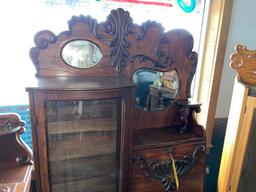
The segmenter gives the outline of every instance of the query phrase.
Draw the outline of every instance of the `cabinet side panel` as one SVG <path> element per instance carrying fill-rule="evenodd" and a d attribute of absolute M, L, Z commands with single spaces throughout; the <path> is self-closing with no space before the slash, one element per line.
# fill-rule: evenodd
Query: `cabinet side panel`
<path fill-rule="evenodd" d="M 41 191 L 44 192 L 50 192 L 49 188 L 48 171 L 48 165 L 47 158 L 48 160 L 47 152 L 47 148 L 46 129 L 46 116 L 45 106 L 46 94 L 42 93 L 34 92 L 34 108 L 36 116 L 36 133 L 37 133 L 36 137 L 37 141 L 38 157 L 39 167 L 40 171 L 40 175 Z"/>
<path fill-rule="evenodd" d="M 239 169 L 240 167 L 239 178 L 235 177 L 233 178 L 237 178 L 237 183 L 233 183 L 235 188 L 238 184 L 237 191 L 255 191 L 256 185 L 255 180 L 256 176 L 256 172 L 254 171 L 256 168 L 256 147 L 255 149 L 256 143 L 256 110 L 256 97 L 253 97 L 249 96 L 248 98 L 246 111 L 244 116 L 243 129 L 244 134 L 242 135 L 243 141 L 240 146 L 242 151 L 238 154 L 242 156 L 242 158 L 238 163 L 237 169 Z"/>
<path fill-rule="evenodd" d="M 256 112 L 254 109 L 254 114 L 253 121 L 251 127 L 252 129 L 249 137 L 250 137 L 248 142 L 246 152 L 244 157 L 245 157 L 243 166 L 242 170 L 238 187 L 238 191 L 254 191 L 256 187 L 256 183 L 255 183 L 253 178 L 256 178 L 255 171 L 251 171 L 256 169 L 256 159 L 255 153 L 256 153 L 255 149 L 256 141 L 256 128 L 255 130 L 256 122 Z"/>
<path fill-rule="evenodd" d="M 32 134 L 33 152 L 34 161 L 36 180 L 36 186 L 37 192 L 41 192 L 40 167 L 38 153 L 38 144 L 37 137 L 38 139 L 37 130 L 37 123 L 35 109 L 34 93 L 33 92 L 29 92 L 29 104 L 30 110 L 31 128 Z"/>

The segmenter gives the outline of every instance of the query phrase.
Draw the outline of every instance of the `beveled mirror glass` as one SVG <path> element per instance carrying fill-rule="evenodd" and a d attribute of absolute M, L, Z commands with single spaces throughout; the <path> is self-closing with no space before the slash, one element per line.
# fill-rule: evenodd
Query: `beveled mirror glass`
<path fill-rule="evenodd" d="M 67 64 L 73 67 L 78 68 L 89 68 L 95 66 L 101 60 L 102 56 L 100 49 L 99 50 L 98 46 L 91 42 L 86 40 L 73 40 L 75 41 L 71 41 L 65 45 L 62 51 L 62 58 L 65 62 Z"/>
<path fill-rule="evenodd" d="M 148 111 L 164 110 L 167 107 L 174 101 L 178 93 L 179 87 L 179 80 L 177 72 L 173 70 L 165 72 L 162 72 L 151 69 L 138 69 L 133 75 L 133 81 L 137 86 L 135 94 L 135 99 L 136 107 L 143 110 Z"/>

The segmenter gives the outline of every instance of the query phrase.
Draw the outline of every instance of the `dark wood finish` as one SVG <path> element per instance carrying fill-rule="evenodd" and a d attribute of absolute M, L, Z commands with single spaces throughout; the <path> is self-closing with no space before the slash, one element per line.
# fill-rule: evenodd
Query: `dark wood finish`
<path fill-rule="evenodd" d="M 184 163 L 185 156 L 192 157 L 199 144 L 204 149 L 205 141 L 205 129 L 196 122 L 195 114 L 200 112 L 200 104 L 191 100 L 190 87 L 197 63 L 197 53 L 193 52 L 193 38 L 189 32 L 181 29 L 177 29 L 165 32 L 161 24 L 150 20 L 140 25 L 134 24 L 129 12 L 120 9 L 111 11 L 105 22 L 99 23 L 89 16 L 72 17 L 69 23 L 69 30 L 61 33 L 57 36 L 48 30 L 38 32 L 35 36 L 35 47 L 31 48 L 30 55 L 37 71 L 38 85 L 29 85 L 27 89 L 29 93 L 37 184 L 38 192 L 73 191 L 114 191 L 118 182 L 118 191 L 163 191 L 161 182 L 145 176 L 145 173 L 134 156 L 141 156 L 148 161 L 170 161 L 170 155 L 166 150 L 171 147 L 178 167 L 180 162 Z M 177 96 L 170 106 L 161 111 L 148 112 L 135 107 L 134 94 L 136 85 L 131 81 L 135 71 L 142 68 L 148 68 L 163 72 L 173 70 L 177 72 L 179 79 L 179 88 Z M 84 69 L 76 68 L 66 64 L 61 57 L 62 49 L 67 43 L 76 39 L 89 41 L 98 46 L 102 54 L 102 59 L 93 67 Z M 180 191 L 203 191 L 204 169 L 204 150 L 193 161 L 181 179 Z M 118 107 L 111 104 L 98 102 L 108 100 L 120 100 Z M 119 169 L 117 182 L 113 182 L 117 172 L 115 168 Z M 102 158 L 106 169 L 102 169 Z M 68 172 L 72 177 L 66 177 Z"/>
<path fill-rule="evenodd" d="M 24 121 L 21 121 L 19 115 L 12 113 L 14 114 L 0 114 L 0 158 L 0 191 L 17 192 L 28 192 L 30 189 L 31 175 L 33 167 L 32 157 L 32 153 L 28 146 L 24 143 L 20 137 L 21 134 L 24 133 L 25 129 L 24 127 L 25 125 Z"/>
<path fill-rule="evenodd" d="M 46 159 L 55 162 L 53 163 L 62 161 L 64 167 L 64 160 L 73 160 L 63 152 L 76 150 L 77 155 L 73 156 L 74 160 L 84 158 L 86 157 L 91 158 L 98 155 L 103 155 L 108 156 L 114 152 L 109 146 L 113 146 L 114 142 L 112 137 L 113 133 L 112 130 L 105 130 L 104 136 L 97 133 L 100 132 L 96 122 L 96 130 L 93 130 L 94 134 L 91 135 L 91 131 L 87 129 L 87 125 L 83 128 L 84 134 L 75 129 L 73 132 L 64 130 L 63 137 L 66 138 L 62 141 L 53 141 L 51 145 L 49 145 L 49 139 L 54 140 L 56 133 L 54 133 L 55 128 L 50 130 L 46 129 L 36 129 L 36 134 L 45 136 L 37 139 L 38 145 L 39 172 L 40 178 L 38 185 L 40 191 L 50 191 L 50 184 L 47 178 L 50 176 L 49 169 L 49 164 Z M 69 101 L 70 99 L 81 100 L 91 100 L 95 98 L 99 99 L 114 98 L 118 97 L 122 98 L 122 109 L 121 118 L 121 142 L 127 144 L 123 145 L 119 144 L 121 153 L 120 156 L 121 165 L 120 178 L 127 178 L 127 168 L 125 167 L 125 162 L 122 163 L 129 153 L 129 146 L 125 146 L 130 142 L 126 141 L 129 137 L 129 121 L 128 114 L 129 108 L 125 106 L 128 105 L 131 94 L 130 88 L 121 89 L 108 89 L 108 90 L 83 92 L 69 91 L 54 91 L 45 93 L 44 90 L 38 90 L 30 94 L 34 94 L 34 100 L 37 105 L 44 106 L 35 110 L 44 110 L 38 114 L 34 114 L 38 122 L 37 126 L 43 126 L 47 127 L 45 114 L 47 109 L 44 107 L 46 100 L 60 100 Z M 120 181 L 120 191 L 122 191 L 125 184 Z M 49 156 L 50 151 L 57 151 L 50 156 Z M 79 132 L 79 138 L 75 136 L 76 132 Z M 97 143 L 97 145 L 90 146 L 90 143 Z M 99 119 L 99 122 L 98 126 L 103 123 Z M 109 129 L 108 123 L 103 125 L 107 125 L 106 129 Z M 50 134 L 50 137 L 46 138 L 46 134 Z M 62 150 L 53 150 L 56 149 L 60 149 L 60 146 Z M 87 131 L 89 135 L 85 135 Z M 87 187 L 84 185 L 80 187 Z M 72 128 L 76 128 L 76 124 L 75 126 Z"/>
<path fill-rule="evenodd" d="M 52 77 L 44 78 L 46 77 L 42 78 L 38 78 L 38 84 L 27 88 L 28 91 L 35 89 L 35 91 L 41 90 L 42 91 L 98 91 L 102 90 L 119 89 L 123 89 L 123 88 L 135 86 L 134 83 L 123 78 L 115 77 L 106 77 L 98 78 L 92 77 L 88 78 L 80 77 Z"/>
<path fill-rule="evenodd" d="M 54 173 L 52 176 L 53 180 L 52 184 L 64 183 L 77 180 L 88 179 L 92 177 L 99 177 L 102 173 L 99 167 L 102 160 L 102 157 L 98 156 L 90 156 L 92 157 L 87 157 L 81 158 L 71 159 L 63 161 L 57 161 L 52 164 L 52 172 Z M 103 176 L 104 175 L 114 175 L 114 163 L 113 163 L 116 157 L 115 158 L 114 152 L 113 154 L 103 155 L 106 160 L 104 166 L 108 169 L 104 170 Z M 68 180 L 64 177 L 65 173 L 66 172 L 70 170 L 72 170 L 73 178 L 72 180 Z M 61 172 L 57 174 L 57 171 Z M 72 163 L 69 162 L 72 161 Z"/>
<path fill-rule="evenodd" d="M 197 135 L 193 132 L 191 132 L 187 134 L 180 134 L 178 130 L 179 130 L 179 128 L 171 127 L 168 128 L 164 127 L 165 128 L 151 129 L 147 129 L 135 131 L 136 138 L 134 142 L 134 149 L 147 148 L 149 148 L 159 146 L 165 146 L 169 144 L 171 145 L 176 144 L 183 144 L 189 141 L 201 141 L 203 140 L 201 136 Z M 169 139 L 172 138 L 171 140 Z"/>
<path fill-rule="evenodd" d="M 134 71 L 140 68 L 153 68 L 162 71 L 168 71 L 174 68 L 179 75 L 180 86 L 180 90 L 178 95 L 178 99 L 185 100 L 190 97 L 190 85 L 196 69 L 197 61 L 197 54 L 192 51 L 193 47 L 193 38 L 190 33 L 184 30 L 174 30 L 164 33 L 163 27 L 158 23 L 149 21 L 139 26 L 132 23 L 132 19 L 127 11 L 120 9 L 111 11 L 106 22 L 98 24 L 96 20 L 89 17 L 79 16 L 81 17 L 73 17 L 69 22 L 69 31 L 64 31 L 57 36 L 48 30 L 38 32 L 35 36 L 35 41 L 36 47 L 31 48 L 30 53 L 31 58 L 37 70 L 37 76 L 42 77 L 70 76 L 77 77 L 82 77 L 109 76 L 113 77 L 121 75 L 131 80 Z M 83 70 L 69 66 L 65 63 L 61 57 L 61 49 L 65 44 L 75 39 L 86 39 L 96 44 L 102 52 L 103 57 L 99 63 L 94 67 Z"/>
<path fill-rule="evenodd" d="M 204 143 L 187 142 L 187 143 L 180 145 L 170 145 L 170 146 L 153 148 L 154 149 L 139 150 L 135 152 L 134 156 L 139 155 L 143 156 L 145 159 L 155 161 L 161 164 L 170 161 L 170 157 L 168 149 L 171 146 L 172 148 L 172 152 L 174 160 L 179 160 L 189 155 L 193 154 L 194 149 Z M 204 190 L 203 186 L 204 182 L 204 153 L 199 153 L 197 158 L 187 173 L 179 177 L 179 182 L 180 184 L 179 191 L 191 191 L 196 192 Z M 135 159 L 135 162 L 133 167 L 132 182 L 133 183 L 131 191 L 136 192 L 146 192 L 165 191 L 163 185 L 162 187 L 161 182 L 156 179 L 151 177 L 145 169 L 141 162 Z M 168 192 L 173 190 L 167 190 Z"/>

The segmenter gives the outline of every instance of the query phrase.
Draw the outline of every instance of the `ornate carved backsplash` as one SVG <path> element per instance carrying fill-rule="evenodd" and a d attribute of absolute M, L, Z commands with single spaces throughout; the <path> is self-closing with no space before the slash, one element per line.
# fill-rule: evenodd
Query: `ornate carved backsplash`
<path fill-rule="evenodd" d="M 73 16 L 68 23 L 68 30 L 56 35 L 52 32 L 48 30 L 38 32 L 34 37 L 35 45 L 30 51 L 30 56 L 36 68 L 38 77 L 57 76 L 72 76 L 91 77 L 89 76 L 110 77 L 121 76 L 132 80 L 133 72 L 140 68 L 152 68 L 163 72 L 171 70 L 176 70 L 179 77 L 179 91 L 177 99 L 186 100 L 190 97 L 190 87 L 193 76 L 196 70 L 197 60 L 197 53 L 192 51 L 193 47 L 193 38 L 190 33 L 182 29 L 177 29 L 165 32 L 161 24 L 154 21 L 148 21 L 140 25 L 134 24 L 129 12 L 119 9 L 111 11 L 105 22 L 99 23 L 94 19 L 89 16 Z M 86 40 L 97 46 L 100 49 L 102 56 L 98 63 L 89 68 L 83 69 L 70 66 L 66 64 L 62 57 L 62 49 L 67 43 L 76 40 Z"/>

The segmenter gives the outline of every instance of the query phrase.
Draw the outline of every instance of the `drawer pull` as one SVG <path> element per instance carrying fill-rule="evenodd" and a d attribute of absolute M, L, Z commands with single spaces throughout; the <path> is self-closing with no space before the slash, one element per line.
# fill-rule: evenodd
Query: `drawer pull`
<path fill-rule="evenodd" d="M 135 155 L 134 160 L 139 162 L 140 163 L 140 167 L 144 170 L 145 175 L 148 176 L 153 179 L 156 180 L 160 181 L 165 192 L 171 192 L 175 190 L 176 188 L 175 180 L 174 176 L 173 169 L 171 169 L 171 165 L 172 161 L 170 160 L 166 161 L 152 160 L 144 159 L 146 158 L 141 155 Z M 204 152 L 205 150 L 205 146 L 203 145 L 198 145 L 194 150 L 192 154 L 190 155 L 184 156 L 182 159 L 174 160 L 175 162 L 176 171 L 179 178 L 185 175 L 191 168 L 197 159 L 199 152 Z M 169 148 L 168 151 L 172 153 L 172 149 Z"/>

